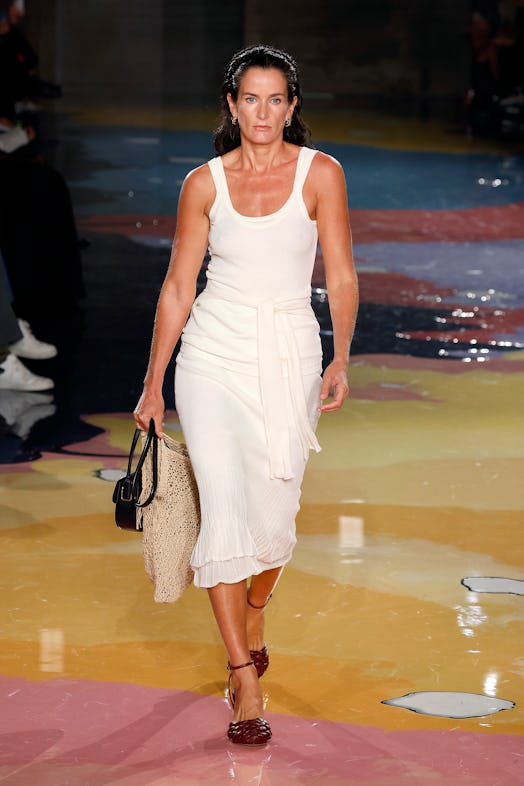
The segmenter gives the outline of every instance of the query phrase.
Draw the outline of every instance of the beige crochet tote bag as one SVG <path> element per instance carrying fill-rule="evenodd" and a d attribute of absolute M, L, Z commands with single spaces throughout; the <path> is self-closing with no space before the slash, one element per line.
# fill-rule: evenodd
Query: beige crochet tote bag
<path fill-rule="evenodd" d="M 142 514 L 143 532 L 143 554 L 146 573 L 154 584 L 154 601 L 159 602 L 176 602 L 193 581 L 193 572 L 190 566 L 190 558 L 198 536 L 200 525 L 200 510 L 197 486 L 186 445 L 166 436 L 158 441 L 158 479 L 157 490 L 151 503 L 138 511 Z M 142 488 L 146 490 L 152 486 L 152 451 L 150 451 L 142 470 Z"/>

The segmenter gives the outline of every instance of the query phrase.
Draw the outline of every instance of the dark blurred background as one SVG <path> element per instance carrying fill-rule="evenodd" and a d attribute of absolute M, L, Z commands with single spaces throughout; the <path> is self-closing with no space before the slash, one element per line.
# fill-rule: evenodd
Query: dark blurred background
<path fill-rule="evenodd" d="M 463 101 L 473 86 L 481 103 L 514 94 L 517 86 L 522 86 L 523 0 L 357 0 L 263 0 L 193 0 L 189 2 L 150 0 L 94 0 L 88 1 L 42 0 L 32 4 L 24 26 L 40 57 L 40 71 L 63 88 L 67 97 L 86 100 L 95 95 L 97 100 L 122 98 L 153 102 L 170 97 L 188 103 L 215 100 L 223 69 L 232 52 L 247 44 L 265 42 L 290 50 L 300 64 L 308 99 L 346 101 L 425 117 L 434 114 L 467 124 L 471 121 Z M 476 118 L 471 124 L 481 131 L 492 122 Z"/>
<path fill-rule="evenodd" d="M 472 5 L 468 0 L 328 0 L 244 0 L 192 0 L 188 2 L 152 0 L 42 0 L 31 4 L 25 27 L 41 58 L 41 71 L 63 85 L 66 95 L 101 94 L 108 96 L 135 94 L 137 98 L 216 96 L 223 67 L 233 51 L 248 43 L 267 42 L 290 50 L 300 63 L 309 94 L 387 98 L 395 95 L 413 99 L 425 92 L 437 97 L 459 97 L 467 87 L 470 61 L 466 30 L 471 21 Z M 503 6 L 509 19 L 514 13 L 514 3 L 484 5 Z"/>
<path fill-rule="evenodd" d="M 157 295 L 168 263 L 180 186 L 189 170 L 210 158 L 222 73 L 233 52 L 251 43 L 268 43 L 289 50 L 301 67 L 306 116 L 316 145 L 340 160 L 348 177 L 351 215 L 362 294 L 353 354 L 406 355 L 470 362 L 524 347 L 524 291 L 520 294 L 524 192 L 522 145 L 524 137 L 524 0 L 226 0 L 88 0 L 0 0 L 0 274 L 5 310 L 12 307 L 10 332 L 0 336 L 0 449 L 3 417 L 9 437 L 17 440 L 0 461 L 22 461 L 51 446 L 69 444 L 85 435 L 84 413 L 131 411 L 140 393 Z M 320 255 L 313 282 L 313 304 L 320 322 L 326 363 L 332 350 L 332 334 Z M 172 406 L 172 367 L 166 376 L 165 399 Z M 21 427 L 21 392 L 27 397 Z"/>

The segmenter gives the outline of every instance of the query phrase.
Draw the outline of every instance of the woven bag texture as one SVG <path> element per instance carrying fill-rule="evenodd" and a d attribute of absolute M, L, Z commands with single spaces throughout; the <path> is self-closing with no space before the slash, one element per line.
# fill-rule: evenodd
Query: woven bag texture
<path fill-rule="evenodd" d="M 190 558 L 198 536 L 200 525 L 200 512 L 197 486 L 186 446 L 167 436 L 158 441 L 158 482 L 156 494 L 151 504 L 137 511 L 137 515 L 143 515 L 143 554 L 146 573 L 154 584 L 154 601 L 159 602 L 176 602 L 193 581 L 193 572 L 190 567 Z M 150 449 L 142 471 L 142 494 L 147 495 L 152 482 L 152 452 Z"/>

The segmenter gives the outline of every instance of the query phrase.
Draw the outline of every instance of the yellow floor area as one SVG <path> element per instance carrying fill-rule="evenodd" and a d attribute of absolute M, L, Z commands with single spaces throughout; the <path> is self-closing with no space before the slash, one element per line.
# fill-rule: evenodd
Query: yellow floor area
<path fill-rule="evenodd" d="M 266 616 L 273 665 L 265 683 L 272 712 L 397 729 L 459 729 L 524 734 L 523 706 L 488 718 L 454 719 L 425 717 L 383 705 L 380 701 L 415 691 L 467 691 L 516 700 L 524 693 L 524 619 L 521 596 L 472 593 L 459 583 L 464 576 L 505 576 L 524 580 L 521 527 L 524 417 L 520 400 L 524 374 L 516 357 L 514 374 L 490 372 L 489 367 L 457 373 L 417 370 L 417 360 L 409 370 L 393 369 L 363 357 L 357 358 L 350 378 L 355 389 L 393 382 L 420 393 L 421 400 L 384 401 L 362 397 L 348 400 L 342 413 L 322 416 L 318 435 L 324 451 L 311 457 L 304 483 L 302 508 L 297 523 L 300 541 Z M 56 676 L 88 680 L 135 682 L 145 686 L 184 689 L 203 694 L 221 695 L 226 666 L 205 593 L 191 588 L 176 605 L 155 605 L 142 565 L 140 536 L 116 530 L 112 518 L 111 484 L 96 476 L 104 460 L 47 455 L 41 460 L 2 476 L 2 573 L 3 597 L 0 653 L 3 674 L 43 681 Z M 86 416 L 86 420 L 106 429 L 111 449 L 127 452 L 133 421 L 117 416 Z"/>

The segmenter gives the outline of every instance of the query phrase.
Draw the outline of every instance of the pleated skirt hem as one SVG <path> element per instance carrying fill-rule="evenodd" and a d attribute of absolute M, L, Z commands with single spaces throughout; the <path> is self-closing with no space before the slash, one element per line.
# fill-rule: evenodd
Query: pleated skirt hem
<path fill-rule="evenodd" d="M 194 574 L 194 585 L 198 588 L 209 588 L 221 583 L 232 584 L 246 579 L 253 575 L 257 575 L 267 570 L 282 567 L 290 561 L 292 553 L 273 562 L 263 562 L 252 556 L 245 556 L 219 562 L 209 562 L 199 567 L 192 567 Z"/>

